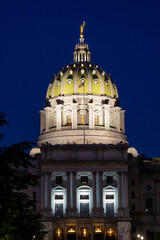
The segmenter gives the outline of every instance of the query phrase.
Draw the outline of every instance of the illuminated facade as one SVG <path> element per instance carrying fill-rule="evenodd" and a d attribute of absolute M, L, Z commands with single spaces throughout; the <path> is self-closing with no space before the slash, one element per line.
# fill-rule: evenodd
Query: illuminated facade
<path fill-rule="evenodd" d="M 130 240 L 131 223 L 136 229 L 137 225 L 133 223 L 134 215 L 130 216 L 130 204 L 134 204 L 130 196 L 130 190 L 133 190 L 133 186 L 130 186 L 130 182 L 136 175 L 132 168 L 129 171 L 129 164 L 131 160 L 128 157 L 128 151 L 133 159 L 137 159 L 137 152 L 133 149 L 128 149 L 128 143 L 126 139 L 124 118 L 126 112 L 120 108 L 117 88 L 110 75 L 101 68 L 91 62 L 91 54 L 88 47 L 84 42 L 83 32 L 84 24 L 81 28 L 80 42 L 76 46 L 73 55 L 73 62 L 60 70 L 54 77 L 48 87 L 44 111 L 40 111 L 41 124 L 38 145 L 38 149 L 33 149 L 31 153 L 35 155 L 38 160 L 39 166 L 38 172 L 41 176 L 41 180 L 40 187 L 35 190 L 38 198 L 37 209 L 43 216 L 44 224 L 49 232 L 46 236 L 46 240 L 77 239 L 89 240 L 98 239 L 111 239 Z M 132 239 L 137 234 L 133 232 Z"/>

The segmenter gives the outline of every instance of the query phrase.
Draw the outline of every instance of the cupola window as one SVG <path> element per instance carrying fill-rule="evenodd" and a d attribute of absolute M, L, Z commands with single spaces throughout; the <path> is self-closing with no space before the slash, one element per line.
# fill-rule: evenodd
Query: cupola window
<path fill-rule="evenodd" d="M 84 124 L 84 115 L 81 115 L 81 123 Z"/>
<path fill-rule="evenodd" d="M 68 84 L 70 85 L 72 83 L 72 79 L 68 78 L 67 81 Z"/>
<path fill-rule="evenodd" d="M 85 69 L 81 69 L 81 72 L 83 75 L 85 71 L 83 70 Z"/>
<path fill-rule="evenodd" d="M 85 79 L 84 75 L 83 77 L 82 75 L 80 79 L 81 83 L 84 83 L 86 79 Z"/>
<path fill-rule="evenodd" d="M 99 123 L 99 116 L 97 114 L 95 117 L 95 125 L 98 125 Z"/>
<path fill-rule="evenodd" d="M 98 79 L 94 79 L 94 83 L 97 84 L 98 84 Z"/>
<path fill-rule="evenodd" d="M 71 125 L 71 115 L 68 115 L 67 118 L 67 125 Z"/>
<path fill-rule="evenodd" d="M 56 83 L 58 87 L 60 84 L 60 80 L 57 80 Z"/>

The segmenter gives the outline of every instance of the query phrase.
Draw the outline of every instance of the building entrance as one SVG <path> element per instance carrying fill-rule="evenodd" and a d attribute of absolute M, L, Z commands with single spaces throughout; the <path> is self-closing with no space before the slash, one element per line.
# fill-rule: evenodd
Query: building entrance
<path fill-rule="evenodd" d="M 115 229 L 111 228 L 110 228 L 106 230 L 105 233 L 105 240 L 117 240 L 117 233 Z"/>
<path fill-rule="evenodd" d="M 57 228 L 56 230 L 55 228 L 54 235 L 54 240 L 64 240 L 64 233 L 63 229 L 59 228 Z"/>
<path fill-rule="evenodd" d="M 80 240 L 91 240 L 91 234 L 89 229 L 87 228 L 82 228 L 80 231 Z"/>

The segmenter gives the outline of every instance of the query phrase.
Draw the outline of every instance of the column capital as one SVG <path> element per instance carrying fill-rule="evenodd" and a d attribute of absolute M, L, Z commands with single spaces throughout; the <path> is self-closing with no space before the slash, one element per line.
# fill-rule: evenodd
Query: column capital
<path fill-rule="evenodd" d="M 55 105 L 55 106 L 57 110 L 61 109 L 63 105 L 61 104 L 57 104 L 59 105 Z"/>
<path fill-rule="evenodd" d="M 122 175 L 122 171 L 118 171 L 117 173 L 120 177 Z"/>
<path fill-rule="evenodd" d="M 67 170 L 66 175 L 69 176 L 71 172 L 69 170 L 68 172 Z"/>
<path fill-rule="evenodd" d="M 98 171 L 99 175 L 102 176 L 103 172 L 104 171 Z"/>
<path fill-rule="evenodd" d="M 77 172 L 72 172 L 73 176 L 76 176 L 77 174 Z"/>
<path fill-rule="evenodd" d="M 129 175 L 128 172 L 125 171 L 123 172 L 125 176 L 128 176 Z"/>
<path fill-rule="evenodd" d="M 52 174 L 52 172 L 50 170 L 48 173 L 47 171 L 47 176 L 51 176 Z"/>
<path fill-rule="evenodd" d="M 96 176 L 97 172 L 98 171 L 92 171 L 92 175 L 95 176 Z"/>

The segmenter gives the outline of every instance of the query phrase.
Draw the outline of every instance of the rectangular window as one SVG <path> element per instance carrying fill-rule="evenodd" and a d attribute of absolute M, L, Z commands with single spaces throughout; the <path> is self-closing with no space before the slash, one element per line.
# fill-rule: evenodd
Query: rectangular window
<path fill-rule="evenodd" d="M 114 214 L 114 203 L 106 203 L 106 216 L 113 216 Z"/>
<path fill-rule="evenodd" d="M 63 204 L 61 203 L 56 203 L 55 206 L 55 216 L 58 218 L 62 218 L 63 216 Z"/>
<path fill-rule="evenodd" d="M 56 184 L 62 184 L 62 176 L 56 176 Z"/>
<path fill-rule="evenodd" d="M 84 121 L 84 115 L 81 115 L 81 122 L 83 125 Z"/>
<path fill-rule="evenodd" d="M 153 212 L 153 202 L 152 198 L 147 198 L 146 201 L 146 214 L 152 214 Z"/>
<path fill-rule="evenodd" d="M 106 178 L 107 184 L 112 184 L 113 182 L 113 176 L 107 176 Z"/>
<path fill-rule="evenodd" d="M 88 177 L 86 176 L 81 176 L 81 184 L 88 184 Z"/>
<path fill-rule="evenodd" d="M 112 194 L 113 195 L 108 195 L 107 193 L 106 198 L 107 199 L 114 199 L 114 195 Z"/>
<path fill-rule="evenodd" d="M 135 180 L 133 179 L 131 179 L 131 186 L 135 186 Z"/>
<path fill-rule="evenodd" d="M 134 212 L 135 210 L 135 204 L 132 204 L 131 207 L 131 211 Z"/>
<path fill-rule="evenodd" d="M 71 116 L 69 114 L 67 117 L 67 124 L 70 125 L 71 125 Z"/>
<path fill-rule="evenodd" d="M 97 114 L 95 117 L 95 126 L 97 124 L 98 126 L 99 122 L 99 116 Z"/>
<path fill-rule="evenodd" d="M 89 203 L 80 203 L 80 217 L 89 217 Z"/>
<path fill-rule="evenodd" d="M 134 199 L 135 197 L 135 192 L 133 190 L 131 193 L 131 198 Z"/>
<path fill-rule="evenodd" d="M 80 195 L 80 199 L 84 199 L 85 201 L 85 199 L 89 200 L 89 195 Z"/>
<path fill-rule="evenodd" d="M 63 195 L 55 195 L 55 200 L 63 200 Z"/>

